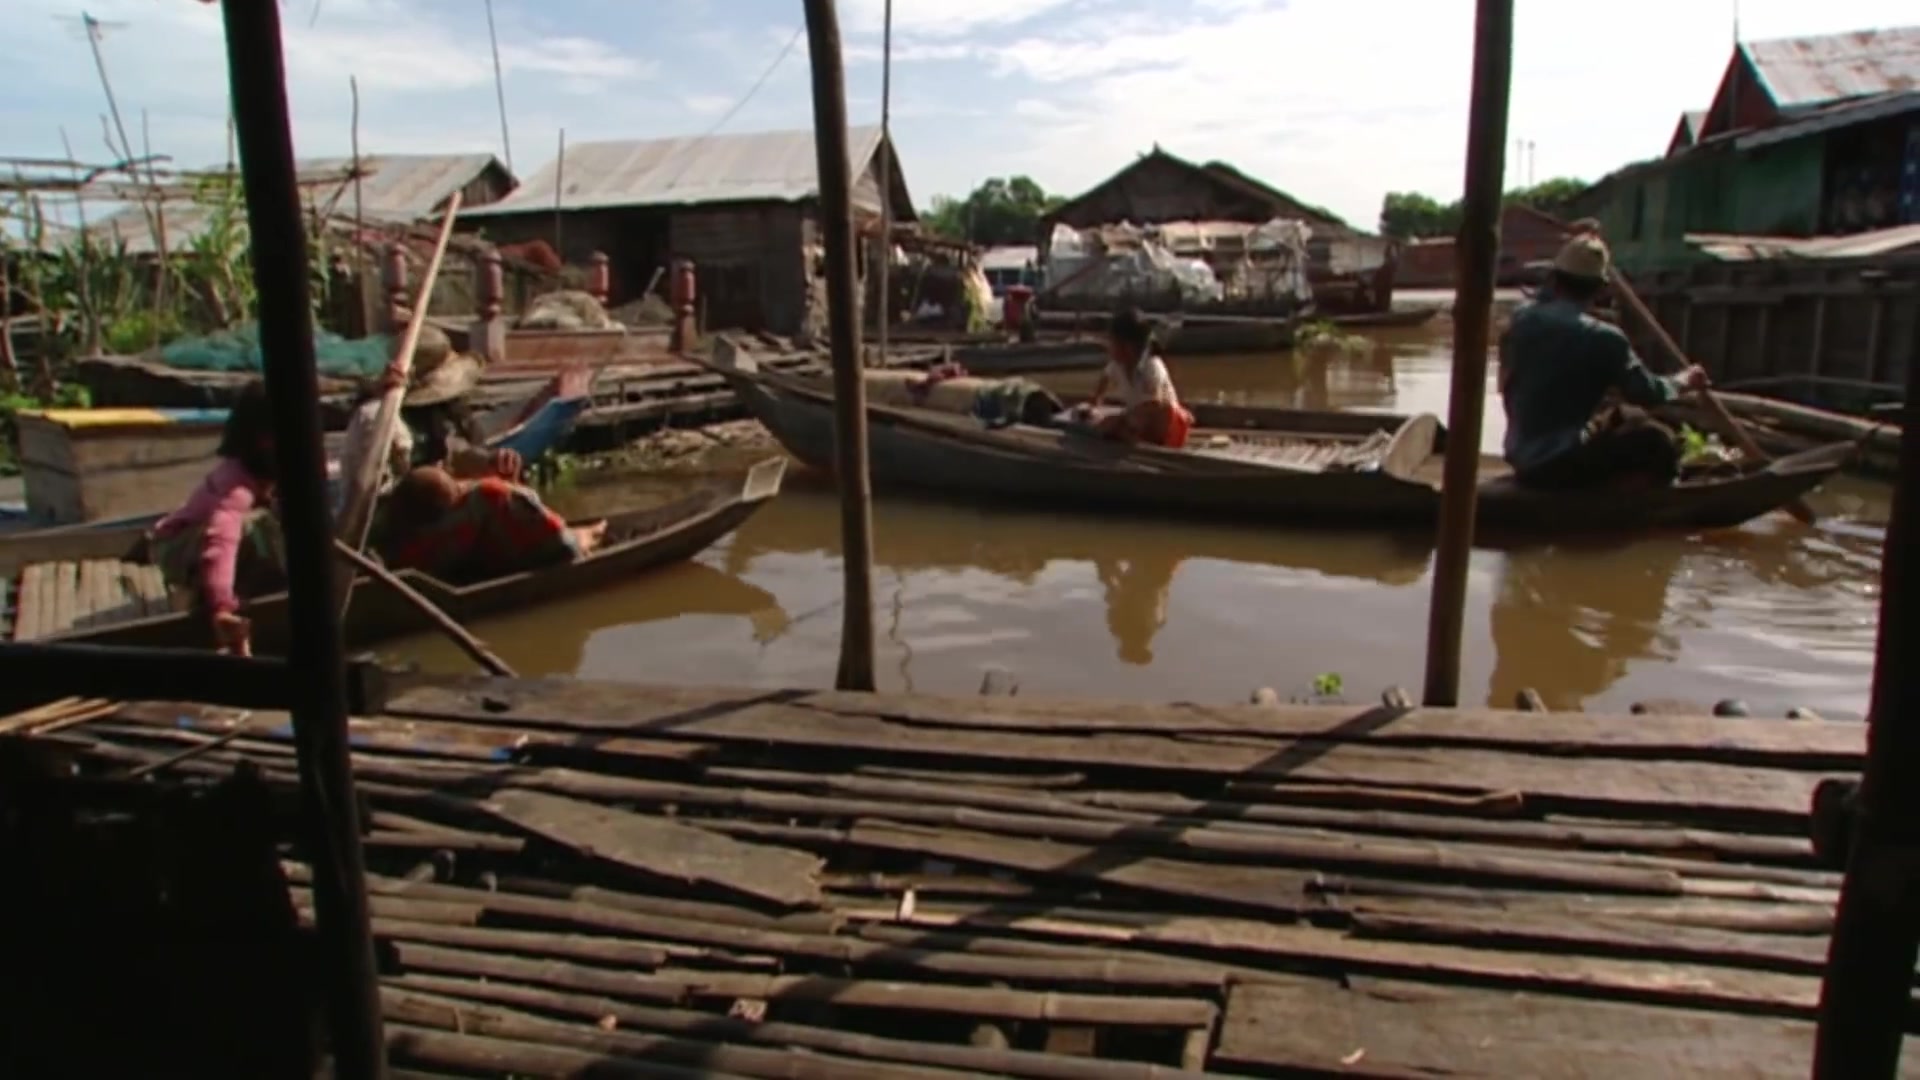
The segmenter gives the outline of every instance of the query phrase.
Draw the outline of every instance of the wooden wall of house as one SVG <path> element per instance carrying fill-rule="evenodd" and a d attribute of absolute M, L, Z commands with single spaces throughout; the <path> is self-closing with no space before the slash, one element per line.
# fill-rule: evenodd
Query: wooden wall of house
<path fill-rule="evenodd" d="M 794 204 L 758 203 L 688 209 L 672 215 L 669 232 L 669 247 L 674 254 L 695 261 L 704 325 L 709 328 L 735 328 L 791 334 L 804 319 L 806 291 L 802 208 Z"/>
<path fill-rule="evenodd" d="M 1717 262 L 1653 273 L 1634 280 L 1637 288 L 1674 339 L 1722 385 L 1754 384 L 1754 388 L 1848 408 L 1902 392 L 1920 349 L 1920 256 L 1901 259 Z M 1661 350 L 1649 339 L 1635 341 L 1643 356 L 1658 357 Z M 1869 393 L 1871 385 L 1884 388 L 1877 396 Z"/>

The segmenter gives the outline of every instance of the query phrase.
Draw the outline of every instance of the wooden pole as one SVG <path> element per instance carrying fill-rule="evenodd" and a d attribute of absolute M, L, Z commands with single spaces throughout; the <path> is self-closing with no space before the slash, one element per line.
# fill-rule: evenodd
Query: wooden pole
<path fill-rule="evenodd" d="M 844 594 L 842 642 L 836 685 L 840 690 L 875 690 L 871 499 L 868 469 L 864 382 L 861 360 L 849 157 L 841 36 L 834 0 L 804 0 L 811 65 L 820 208 L 828 292 L 830 342 L 834 390 L 835 469 L 841 504 Z"/>
<path fill-rule="evenodd" d="M 491 674 L 503 677 L 515 677 L 515 671 L 449 615 L 387 568 L 356 549 L 337 539 L 334 543 L 336 553 L 340 558 L 390 589 L 425 616 L 457 646 Z"/>
<path fill-rule="evenodd" d="M 1615 293 L 1676 363 L 1683 368 L 1692 363 L 1679 344 L 1674 341 L 1637 293 L 1624 273 L 1615 267 L 1611 277 Z M 1730 439 L 1743 454 L 1758 462 L 1771 460 L 1739 422 L 1729 413 L 1724 404 L 1710 389 L 1700 394 L 1723 437 Z M 1787 504 L 1786 510 L 1804 523 L 1812 523 L 1817 517 L 1802 498 Z"/>
<path fill-rule="evenodd" d="M 1463 215 L 1459 239 L 1453 363 L 1439 535 L 1429 616 L 1424 702 L 1433 708 L 1458 705 L 1461 650 L 1469 562 L 1474 530 L 1491 315 L 1499 247 L 1499 228 L 1512 60 L 1513 0 L 1478 0 Z"/>
<path fill-rule="evenodd" d="M 371 935 L 359 815 L 351 770 L 340 615 L 334 604 L 332 536 L 318 400 L 318 377 L 310 307 L 306 232 L 301 215 L 287 100 L 279 4 L 228 0 L 223 6 L 230 84 L 250 228 L 264 373 L 273 421 L 289 589 L 291 715 L 298 758 L 308 847 L 315 861 L 315 909 L 336 1076 L 377 1080 L 385 1075 L 384 1036 Z"/>
<path fill-rule="evenodd" d="M 891 50 L 892 0 L 886 0 L 884 7 L 880 154 L 876 165 L 881 204 L 881 256 L 876 267 L 878 306 L 876 322 L 879 365 L 887 365 L 891 317 L 890 266 L 892 249 L 891 234 L 894 219 L 891 202 L 892 171 L 890 133 Z"/>
<path fill-rule="evenodd" d="M 560 129 L 558 135 L 558 144 L 556 162 L 556 189 L 554 197 L 554 253 L 564 266 L 565 260 L 563 245 L 563 203 L 565 187 L 564 178 L 566 147 L 565 129 Z"/>
<path fill-rule="evenodd" d="M 1920 626 L 1920 563 L 1913 554 L 1920 541 L 1920 440 L 1904 438 L 1901 445 L 1899 478 L 1883 543 L 1881 596 L 1874 676 L 1868 714 L 1867 757 L 1856 798 L 1848 860 L 1837 911 L 1820 1005 L 1814 1074 L 1815 1078 L 1892 1078 L 1898 1070 L 1916 954 L 1920 954 L 1920 765 L 1920 672 L 1913 663 Z M 1903 406 L 1903 431 L 1920 431 L 1920 400 L 1909 394 Z M 1920 352 L 1909 363 L 1908 386 L 1920 378 Z"/>

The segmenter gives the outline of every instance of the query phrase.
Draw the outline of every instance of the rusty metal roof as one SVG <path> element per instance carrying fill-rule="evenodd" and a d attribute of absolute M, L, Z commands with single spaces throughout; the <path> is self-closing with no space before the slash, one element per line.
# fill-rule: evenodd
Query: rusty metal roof
<path fill-rule="evenodd" d="M 1777 106 L 1783 110 L 1803 109 L 1855 97 L 1920 89 L 1920 27 L 1904 27 L 1743 43 L 1742 47 Z"/>
<path fill-rule="evenodd" d="M 393 154 L 363 155 L 362 199 L 364 216 L 371 221 L 403 225 L 431 217 L 446 199 L 493 167 L 504 168 L 491 153 L 466 154 Z M 91 238 L 109 244 L 124 243 L 128 255 L 155 254 L 157 249 L 145 209 L 133 204 L 88 225 Z M 194 203 L 171 201 L 164 204 L 164 224 L 169 250 L 179 251 L 207 228 L 211 209 Z M 354 207 L 350 180 L 344 188 L 331 182 L 301 188 L 309 212 L 331 205 L 336 214 L 352 214 Z M 297 170 L 302 176 L 335 174 L 343 178 L 351 175 L 352 157 L 299 159 Z"/>
<path fill-rule="evenodd" d="M 547 164 L 506 198 L 461 216 L 482 217 L 540 211 L 602 209 L 732 202 L 795 202 L 818 194 L 814 133 L 807 129 L 761 133 L 593 142 L 567 146 L 562 160 Z M 881 129 L 875 125 L 848 128 L 850 166 L 858 178 L 881 146 Z M 556 186 L 565 185 L 556 204 Z"/>

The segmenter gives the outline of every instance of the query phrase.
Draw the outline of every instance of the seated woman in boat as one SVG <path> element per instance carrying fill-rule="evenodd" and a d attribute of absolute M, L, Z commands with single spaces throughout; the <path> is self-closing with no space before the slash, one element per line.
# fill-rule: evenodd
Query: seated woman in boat
<path fill-rule="evenodd" d="M 396 569 L 414 568 L 448 581 L 469 582 L 572 561 L 593 554 L 605 539 L 606 521 L 576 528 L 545 506 L 532 489 L 497 476 L 463 481 L 439 466 L 418 466 L 406 474 L 392 491 L 381 544 L 386 563 Z"/>
<path fill-rule="evenodd" d="M 1152 349 L 1152 329 L 1138 310 L 1125 309 L 1115 314 L 1109 328 L 1109 361 L 1083 410 L 1090 415 L 1102 405 L 1108 390 L 1120 390 L 1124 410 L 1099 422 L 1098 428 L 1106 437 L 1172 448 L 1183 448 L 1193 425 L 1193 416 L 1181 405 L 1166 365 Z"/>
<path fill-rule="evenodd" d="M 444 332 L 427 325 L 416 348 L 410 376 L 403 377 L 395 365 L 386 369 L 379 379 L 366 386 L 350 421 L 341 476 L 352 476 L 358 470 L 358 457 L 370 440 L 382 397 L 392 388 L 406 386 L 382 491 L 410 468 L 419 465 L 441 465 L 461 479 L 494 476 L 517 480 L 524 465 L 517 451 L 487 449 L 486 437 L 468 400 L 480 381 L 481 367 L 475 357 L 454 353 Z"/>
<path fill-rule="evenodd" d="M 1677 479 L 1682 452 L 1676 434 L 1642 411 L 1708 385 L 1705 372 L 1693 366 L 1671 378 L 1654 375 L 1635 354 L 1622 331 L 1590 314 L 1609 276 L 1610 255 L 1604 241 L 1594 232 L 1573 235 L 1558 254 L 1542 297 L 1516 311 L 1500 343 L 1500 390 L 1507 420 L 1504 453 L 1519 482 L 1532 487 L 1570 489 L 1665 486 Z M 1625 403 L 1609 402 L 1615 394 Z"/>
<path fill-rule="evenodd" d="M 274 434 L 263 383 L 256 379 L 242 390 L 230 410 L 219 446 L 217 463 L 179 508 L 162 518 L 147 535 L 147 553 L 171 587 L 192 591 L 196 609 L 209 618 L 216 644 L 221 651 L 250 656 L 250 621 L 240 614 L 242 598 L 279 588 L 284 574 L 284 550 L 279 526 L 270 509 L 276 478 Z"/>

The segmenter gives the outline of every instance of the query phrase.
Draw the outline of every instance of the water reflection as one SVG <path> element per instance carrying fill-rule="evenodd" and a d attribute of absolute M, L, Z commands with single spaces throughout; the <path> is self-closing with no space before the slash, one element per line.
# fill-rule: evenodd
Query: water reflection
<path fill-rule="evenodd" d="M 1152 641 L 1167 621 L 1169 597 L 1175 573 L 1182 561 L 1181 557 L 1163 551 L 1119 558 L 1110 554 L 1095 557 L 1094 566 L 1105 593 L 1108 628 L 1117 645 L 1117 655 L 1123 662 L 1143 666 L 1153 662 Z"/>
<path fill-rule="evenodd" d="M 1651 550 L 1594 548 L 1583 551 L 1565 546 L 1542 546 L 1508 551 L 1501 556 L 1499 578 L 1492 601 L 1490 623 L 1494 660 L 1487 698 L 1495 704 L 1510 704 L 1522 688 L 1538 688 L 1550 708 L 1576 708 L 1610 690 L 1634 662 L 1649 660 L 1672 661 L 1678 650 L 1677 640 L 1660 632 L 1669 586 L 1681 561 L 1680 547 L 1660 541 Z M 1583 558 L 1594 572 L 1570 574 L 1563 569 L 1568 558 Z"/>

